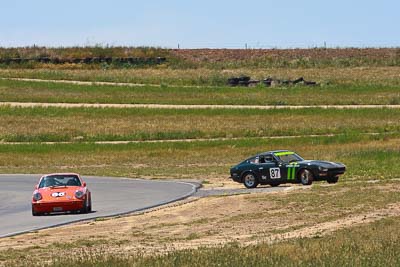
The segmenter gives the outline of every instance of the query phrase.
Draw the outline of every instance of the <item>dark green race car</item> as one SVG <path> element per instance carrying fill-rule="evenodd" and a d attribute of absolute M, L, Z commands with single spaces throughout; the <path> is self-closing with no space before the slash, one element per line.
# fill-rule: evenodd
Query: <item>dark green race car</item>
<path fill-rule="evenodd" d="M 248 188 L 255 188 L 259 184 L 268 184 L 272 186 L 277 186 L 284 183 L 301 183 L 304 185 L 311 185 L 313 181 L 318 181 L 325 180 L 329 183 L 336 183 L 340 175 L 344 174 L 346 168 L 345 164 L 332 162 L 312 160 L 305 160 L 294 152 L 285 150 L 278 150 L 276 151 L 271 151 L 259 154 L 246 160 L 231 168 L 230 173 L 233 180 L 237 182 L 242 183 Z"/>

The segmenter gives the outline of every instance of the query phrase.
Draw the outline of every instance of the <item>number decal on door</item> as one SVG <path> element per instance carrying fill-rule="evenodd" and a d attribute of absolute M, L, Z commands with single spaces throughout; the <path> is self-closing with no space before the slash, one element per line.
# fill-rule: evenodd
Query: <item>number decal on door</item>
<path fill-rule="evenodd" d="M 281 168 L 272 168 L 268 169 L 270 170 L 270 178 L 273 179 L 277 179 L 281 178 L 280 169 Z"/>

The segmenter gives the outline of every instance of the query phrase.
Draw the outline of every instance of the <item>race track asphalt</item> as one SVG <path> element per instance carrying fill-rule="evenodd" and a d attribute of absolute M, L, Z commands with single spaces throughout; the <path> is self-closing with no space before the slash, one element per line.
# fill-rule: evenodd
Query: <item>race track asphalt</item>
<path fill-rule="evenodd" d="M 183 199 L 192 195 L 196 192 L 196 184 L 171 181 L 128 179 L 106 177 L 94 177 L 82 176 L 92 193 L 92 200 L 93 212 L 88 214 L 62 214 L 34 217 L 31 213 L 31 199 L 33 190 L 41 175 L 23 175 L 13 174 L 11 175 L 0 175 L 0 237 L 11 236 L 17 234 L 66 224 L 101 217 L 114 216 L 147 209 Z"/>

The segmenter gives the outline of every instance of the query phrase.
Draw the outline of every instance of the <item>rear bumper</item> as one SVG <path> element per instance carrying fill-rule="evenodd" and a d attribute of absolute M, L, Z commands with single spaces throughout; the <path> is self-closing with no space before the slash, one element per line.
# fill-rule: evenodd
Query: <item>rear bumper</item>
<path fill-rule="evenodd" d="M 84 206 L 84 201 L 82 200 L 70 200 L 72 201 L 62 202 L 38 202 L 32 203 L 32 207 L 33 211 L 41 213 L 61 212 L 76 211 L 82 209 Z"/>

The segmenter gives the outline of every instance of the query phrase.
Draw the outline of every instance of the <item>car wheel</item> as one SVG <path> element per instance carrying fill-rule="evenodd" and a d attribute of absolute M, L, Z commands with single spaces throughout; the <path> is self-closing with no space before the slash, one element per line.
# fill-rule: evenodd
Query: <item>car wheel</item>
<path fill-rule="evenodd" d="M 243 182 L 246 188 L 250 188 L 249 189 L 257 187 L 258 183 L 258 181 L 255 175 L 251 173 L 247 173 L 247 175 L 246 173 L 243 179 Z"/>
<path fill-rule="evenodd" d="M 311 171 L 307 169 L 305 169 L 301 171 L 299 176 L 300 178 L 301 183 L 304 185 L 311 185 L 313 182 L 314 177 Z"/>
<path fill-rule="evenodd" d="M 89 201 L 89 205 L 87 211 L 88 213 L 92 212 L 92 204 L 91 197 L 90 195 Z"/>
<path fill-rule="evenodd" d="M 89 205 L 88 201 L 89 201 L 87 197 L 84 203 L 83 207 L 80 211 L 80 213 L 88 213 L 89 211 Z"/>
<path fill-rule="evenodd" d="M 327 180 L 328 183 L 333 184 L 337 183 L 339 178 L 338 176 L 334 177 L 328 177 Z"/>

